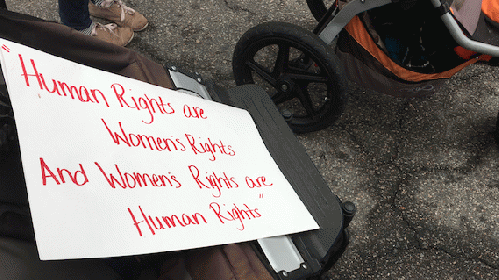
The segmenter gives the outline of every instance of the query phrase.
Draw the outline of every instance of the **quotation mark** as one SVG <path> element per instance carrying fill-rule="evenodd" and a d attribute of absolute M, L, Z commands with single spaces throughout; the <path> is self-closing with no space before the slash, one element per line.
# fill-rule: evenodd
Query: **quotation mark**
<path fill-rule="evenodd" d="M 6 50 L 4 51 L 10 52 L 10 50 L 4 43 L 2 46 L 2 49 Z"/>
<path fill-rule="evenodd" d="M 261 194 L 259 194 L 259 198 L 263 198 L 263 193 Z"/>

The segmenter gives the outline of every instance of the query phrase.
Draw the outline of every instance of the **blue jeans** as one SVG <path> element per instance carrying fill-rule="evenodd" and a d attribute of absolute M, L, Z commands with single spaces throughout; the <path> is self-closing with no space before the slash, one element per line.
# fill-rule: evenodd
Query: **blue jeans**
<path fill-rule="evenodd" d="M 82 30 L 91 26 L 92 22 L 90 18 L 88 7 L 89 0 L 58 0 L 59 10 L 59 15 L 61 20 L 63 24 L 67 26 L 78 30 Z"/>

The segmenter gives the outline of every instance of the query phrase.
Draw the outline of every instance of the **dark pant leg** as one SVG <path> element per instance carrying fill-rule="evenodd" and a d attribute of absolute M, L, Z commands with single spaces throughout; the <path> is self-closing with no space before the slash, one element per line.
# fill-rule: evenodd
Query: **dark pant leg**
<path fill-rule="evenodd" d="M 58 0 L 59 10 L 59 15 L 63 24 L 67 26 L 75 29 L 80 30 L 90 27 L 92 22 L 90 18 L 88 7 L 89 0 Z"/>

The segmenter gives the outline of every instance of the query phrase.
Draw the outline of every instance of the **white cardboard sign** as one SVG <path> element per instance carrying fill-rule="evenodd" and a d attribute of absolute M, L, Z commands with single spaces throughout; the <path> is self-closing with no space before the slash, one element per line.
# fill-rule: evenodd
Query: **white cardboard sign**
<path fill-rule="evenodd" d="M 0 40 L 1 64 L 14 110 L 37 245 L 41 260 L 77 258 L 93 258 L 132 255 L 186 249 L 247 241 L 270 236 L 284 235 L 319 228 L 276 165 L 263 143 L 251 117 L 246 111 L 191 96 L 78 64 L 5 40 Z"/>

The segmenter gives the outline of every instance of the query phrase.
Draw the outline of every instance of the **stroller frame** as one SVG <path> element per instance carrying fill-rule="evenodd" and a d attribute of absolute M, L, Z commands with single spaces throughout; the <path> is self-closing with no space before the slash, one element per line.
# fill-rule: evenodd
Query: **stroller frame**
<path fill-rule="evenodd" d="M 306 133 L 326 128 L 335 121 L 341 114 L 346 96 L 346 84 L 343 80 L 342 73 L 370 88 L 387 89 L 394 97 L 411 98 L 431 93 L 447 79 L 466 66 L 481 60 L 499 57 L 499 47 L 468 38 L 452 14 L 450 6 L 443 0 L 424 0 L 438 12 L 433 14 L 437 21 L 439 16 L 442 23 L 440 28 L 448 30 L 449 38 L 466 50 L 477 53 L 481 56 L 465 60 L 453 68 L 429 74 L 410 70 L 394 62 L 376 44 L 367 30 L 359 31 L 359 21 L 356 16 L 373 9 L 391 4 L 396 4 L 411 7 L 421 0 L 350 0 L 338 10 L 339 0 L 327 8 L 322 0 L 306 0 L 307 4 L 318 23 L 312 33 L 296 25 L 279 22 L 272 22 L 261 24 L 247 31 L 241 38 L 235 48 L 233 59 L 233 69 L 236 85 L 257 83 L 263 80 L 271 97 L 281 110 L 291 117 L 290 126 L 295 133 Z M 255 60 L 261 51 L 274 45 L 279 49 L 275 65 L 268 66 Z M 358 33 L 363 42 L 356 42 L 354 37 L 340 36 L 341 31 Z M 309 93 L 309 84 L 322 83 L 323 88 L 318 91 L 314 89 Z M 298 59 L 290 56 L 291 47 L 302 53 Z M 374 51 L 363 49 L 364 45 L 372 47 Z M 384 68 L 384 62 L 389 64 L 388 68 Z M 355 55 L 349 53 L 351 48 Z"/>
<path fill-rule="evenodd" d="M 374 8 L 383 6 L 391 3 L 402 2 L 405 0 L 396 1 L 388 0 L 353 0 L 346 5 L 318 34 L 319 38 L 329 45 L 333 43 L 334 39 L 338 36 L 341 30 L 349 23 L 352 18 L 356 15 Z M 499 47 L 471 40 L 466 36 L 454 18 L 451 14 L 449 7 L 447 3 L 442 4 L 441 0 L 430 0 L 434 7 L 441 11 L 441 19 L 449 31 L 451 35 L 458 44 L 466 49 L 494 57 L 499 57 Z M 314 2 L 322 2 L 322 0 L 314 0 Z M 318 28 L 322 27 L 320 22 Z"/>

